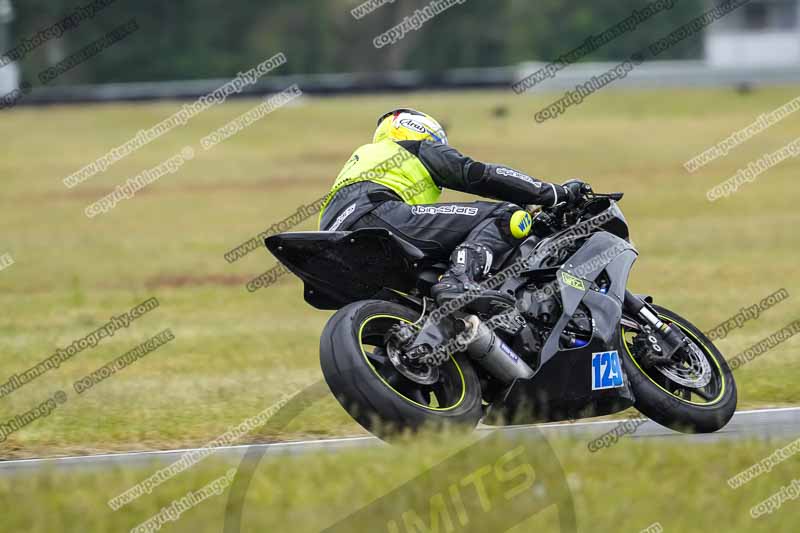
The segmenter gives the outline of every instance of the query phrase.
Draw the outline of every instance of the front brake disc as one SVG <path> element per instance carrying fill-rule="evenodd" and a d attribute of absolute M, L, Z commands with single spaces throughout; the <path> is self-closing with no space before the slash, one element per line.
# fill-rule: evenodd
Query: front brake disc
<path fill-rule="evenodd" d="M 655 365 L 654 368 L 670 380 L 677 384 L 690 388 L 696 389 L 705 387 L 710 381 L 712 376 L 712 372 L 710 364 L 704 353 L 690 340 L 687 345 L 677 353 L 681 356 L 679 360 L 674 360 L 668 363 Z"/>

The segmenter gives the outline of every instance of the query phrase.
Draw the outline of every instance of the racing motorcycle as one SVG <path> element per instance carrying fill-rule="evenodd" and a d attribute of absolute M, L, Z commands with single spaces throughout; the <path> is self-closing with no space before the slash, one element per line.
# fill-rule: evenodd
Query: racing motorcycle
<path fill-rule="evenodd" d="M 736 409 L 737 391 L 731 370 L 715 344 L 685 317 L 655 303 L 651 295 L 631 293 L 627 287 L 630 270 L 639 253 L 630 241 L 628 224 L 618 205 L 623 193 L 599 194 L 586 187 L 577 205 L 560 204 L 533 212 L 521 223 L 531 225 L 532 233 L 505 257 L 496 258 L 497 272 L 448 308 L 435 308 L 429 291 L 449 264 L 428 255 L 411 243 L 383 228 L 330 232 L 289 232 L 266 238 L 268 251 L 304 282 L 304 300 L 315 308 L 335 311 L 321 334 L 320 355 L 324 377 L 337 400 L 365 428 L 381 438 L 427 425 L 457 424 L 475 427 L 479 421 L 492 425 L 539 423 L 606 415 L 633 407 L 657 423 L 681 432 L 714 432 L 727 424 Z"/>

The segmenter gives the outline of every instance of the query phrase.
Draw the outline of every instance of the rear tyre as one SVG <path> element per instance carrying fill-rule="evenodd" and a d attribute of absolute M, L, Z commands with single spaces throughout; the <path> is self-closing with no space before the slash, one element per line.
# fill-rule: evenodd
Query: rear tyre
<path fill-rule="evenodd" d="M 388 437 L 405 430 L 417 430 L 424 426 L 458 425 L 474 429 L 483 414 L 479 379 L 468 359 L 462 354 L 452 354 L 449 360 L 439 367 L 439 378 L 434 384 L 424 385 L 412 381 L 397 371 L 386 354 L 384 337 L 390 328 L 399 322 L 414 323 L 419 314 L 399 304 L 375 300 L 368 300 L 347 305 L 332 316 L 324 329 L 320 344 L 321 367 L 325 378 L 333 394 L 350 415 L 366 429 L 381 438 Z"/>
<path fill-rule="evenodd" d="M 663 307 L 652 305 L 662 321 L 680 328 L 707 360 L 700 365 L 710 367 L 711 376 L 708 384 L 700 388 L 687 387 L 670 379 L 668 375 L 689 375 L 692 369 L 687 367 L 662 372 L 655 368 L 645 369 L 635 357 L 632 340 L 638 332 L 622 329 L 623 367 L 630 380 L 636 400 L 634 406 L 645 415 L 660 424 L 675 430 L 687 433 L 708 433 L 716 431 L 725 426 L 734 414 L 737 403 L 737 390 L 732 372 L 722 355 L 710 339 L 686 319 Z"/>

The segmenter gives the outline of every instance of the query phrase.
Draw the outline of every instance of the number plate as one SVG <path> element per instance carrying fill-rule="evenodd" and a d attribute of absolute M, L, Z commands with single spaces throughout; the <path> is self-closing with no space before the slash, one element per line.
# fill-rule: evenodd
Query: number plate
<path fill-rule="evenodd" d="M 592 354 L 591 372 L 592 378 L 592 390 L 598 390 L 622 387 L 624 384 L 618 351 L 610 351 L 608 352 L 600 352 Z"/>

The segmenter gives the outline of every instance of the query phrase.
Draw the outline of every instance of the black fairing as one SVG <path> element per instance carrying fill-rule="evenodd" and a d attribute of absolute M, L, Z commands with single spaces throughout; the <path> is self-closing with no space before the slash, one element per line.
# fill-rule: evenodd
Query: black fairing
<path fill-rule="evenodd" d="M 562 300 L 563 312 L 543 349 L 542 360 L 543 364 L 552 358 L 558 350 L 559 335 L 570 319 L 581 302 L 586 304 L 595 320 L 594 334 L 610 340 L 619 323 L 629 272 L 638 254 L 631 244 L 607 232 L 593 234 L 567 261 L 559 270 L 556 279 L 558 283 Z M 586 290 L 580 290 L 564 282 L 561 272 L 577 275 L 576 268 L 589 263 L 594 258 L 602 257 L 606 254 L 602 262 L 596 260 L 594 269 L 579 276 L 585 283 Z M 608 273 L 611 284 L 607 295 L 591 290 L 592 285 L 604 270 Z M 605 322 L 604 318 L 609 318 L 614 331 L 600 330 L 597 322 Z M 614 302 L 613 317 L 598 317 L 612 308 L 607 305 L 601 306 L 601 302 Z M 608 256 L 608 251 L 615 251 L 614 256 Z M 598 305 L 597 309 L 593 309 L 591 304 Z"/>
<path fill-rule="evenodd" d="M 267 247 L 277 259 L 304 282 L 304 295 L 306 302 L 318 309 L 333 310 L 353 302 L 372 298 L 386 288 L 407 291 L 415 285 L 420 270 L 415 265 L 426 257 L 418 248 L 383 229 L 360 229 L 352 232 L 302 232 L 284 233 L 268 237 L 265 241 Z"/>
<path fill-rule="evenodd" d="M 594 201 L 589 211 L 590 216 L 581 221 L 579 225 L 586 228 L 585 236 L 598 232 L 607 232 L 624 240 L 629 240 L 629 229 L 624 215 L 616 203 L 611 202 L 606 199 L 599 199 Z M 505 267 L 519 261 L 524 257 L 532 257 L 536 248 L 540 249 L 549 243 L 556 243 L 562 241 L 565 235 L 575 235 L 575 225 L 554 234 L 544 239 L 534 236 L 529 237 L 510 254 L 502 260 Z M 552 254 L 542 255 L 532 266 L 530 270 L 544 269 L 548 268 L 545 264 L 553 261 Z"/>
<path fill-rule="evenodd" d="M 517 380 L 509 390 L 504 401 L 491 406 L 492 413 L 502 413 L 506 406 L 513 406 L 514 423 L 525 423 L 548 422 L 607 415 L 620 411 L 632 406 L 635 400 L 629 385 L 628 375 L 624 377 L 625 386 L 618 388 L 599 390 L 591 390 L 591 358 L 593 353 L 609 351 L 609 343 L 598 337 L 594 337 L 586 347 L 560 351 L 549 363 L 542 365 L 534 377 L 529 380 Z M 613 342 L 614 350 L 618 346 L 617 342 Z"/>
<path fill-rule="evenodd" d="M 597 225 L 598 230 L 606 231 L 625 240 L 629 240 L 629 227 L 623 213 L 617 204 L 606 199 L 602 198 L 594 201 L 587 210 L 591 213 L 595 214 L 593 220 L 599 220 L 602 214 L 604 221 Z M 591 223 L 592 219 L 587 220 Z"/>
<path fill-rule="evenodd" d="M 599 232 L 591 236 L 566 262 L 556 273 L 563 307 L 563 311 L 542 350 L 540 365 L 532 379 L 516 381 L 507 394 L 503 403 L 492 407 L 494 411 L 503 411 L 506 405 L 527 405 L 524 411 L 515 410 L 515 422 L 530 423 L 541 421 L 553 421 L 614 413 L 633 405 L 634 399 L 626 374 L 623 387 L 598 390 L 591 390 L 591 359 L 593 353 L 620 350 L 620 322 L 625 291 L 630 270 L 637 256 L 637 252 L 630 243 L 608 232 Z M 589 309 L 593 320 L 592 338 L 587 346 L 563 350 L 558 342 L 561 333 L 581 302 Z M 592 264 L 593 269 L 578 276 L 584 283 L 583 291 L 564 282 L 561 273 L 577 274 L 576 266 Z M 593 284 L 604 270 L 611 282 L 607 295 L 595 290 Z M 602 261 L 588 262 L 602 256 Z M 537 270 L 534 263 L 532 275 Z"/>
<path fill-rule="evenodd" d="M 572 243 L 582 242 L 574 252 L 560 251 L 559 256 L 566 254 L 565 262 L 554 264 L 552 253 L 537 257 L 536 250 L 564 235 L 569 229 L 542 240 L 532 237 L 521 244 L 503 261 L 506 267 L 524 257 L 529 258 L 526 268 L 519 276 L 506 280 L 501 289 L 515 293 L 529 283 L 557 279 L 563 311 L 545 342 L 535 374 L 530 380 L 517 380 L 507 391 L 504 399 L 491 405 L 493 412 L 513 408 L 519 422 L 551 421 L 613 413 L 632 406 L 634 398 L 625 375 L 623 387 L 592 390 L 592 354 L 620 349 L 620 321 L 628 277 L 638 252 L 628 241 L 627 223 L 615 203 L 603 199 L 593 205 L 587 222 L 592 227 Z M 304 297 L 309 304 L 320 309 L 337 309 L 351 302 L 376 298 L 390 300 L 393 290 L 407 292 L 416 287 L 423 289 L 436 280 L 436 274 L 444 265 L 434 265 L 421 250 L 384 229 L 364 229 L 351 232 L 303 232 L 279 234 L 266 239 L 266 246 L 287 268 L 304 281 Z M 561 348 L 560 335 L 581 303 L 587 308 L 592 319 L 592 334 L 587 346 L 567 349 Z M 604 271 L 610 284 L 606 295 L 599 291 L 596 282 Z M 592 271 L 586 271 L 586 264 L 592 264 Z"/>

